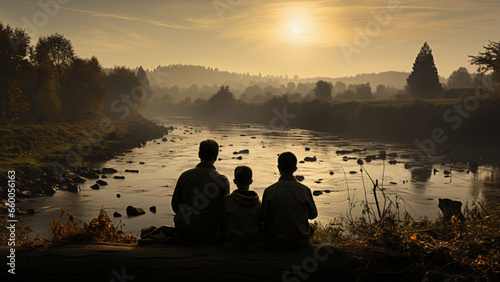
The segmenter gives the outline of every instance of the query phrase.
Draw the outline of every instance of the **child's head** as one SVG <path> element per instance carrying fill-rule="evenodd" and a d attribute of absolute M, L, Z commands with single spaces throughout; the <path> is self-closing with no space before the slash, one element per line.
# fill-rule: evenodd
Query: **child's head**
<path fill-rule="evenodd" d="M 237 185 L 238 189 L 248 189 L 250 185 L 253 182 L 252 177 L 252 171 L 250 167 L 246 166 L 237 166 L 234 172 L 234 183 Z"/>

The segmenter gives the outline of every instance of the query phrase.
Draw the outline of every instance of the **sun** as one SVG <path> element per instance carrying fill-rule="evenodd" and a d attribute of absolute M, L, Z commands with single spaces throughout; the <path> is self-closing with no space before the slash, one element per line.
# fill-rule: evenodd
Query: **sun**
<path fill-rule="evenodd" d="M 316 34 L 316 27 L 314 21 L 313 10 L 305 5 L 303 6 L 291 6 L 284 9 L 282 16 L 281 37 L 285 40 L 290 43 L 297 44 L 307 44 L 313 41 L 315 32 Z"/>
<path fill-rule="evenodd" d="M 292 29 L 293 34 L 298 35 L 300 35 L 304 33 L 303 28 L 302 26 L 293 26 Z"/>

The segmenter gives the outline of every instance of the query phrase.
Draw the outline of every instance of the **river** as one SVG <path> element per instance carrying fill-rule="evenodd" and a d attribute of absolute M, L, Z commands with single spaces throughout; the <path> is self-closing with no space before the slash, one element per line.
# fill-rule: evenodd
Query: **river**
<path fill-rule="evenodd" d="M 436 156 L 424 167 L 404 167 L 409 160 L 401 157 L 416 148 L 408 145 L 383 143 L 362 139 L 355 139 L 302 129 L 286 128 L 282 130 L 271 130 L 269 126 L 252 124 L 209 123 L 188 118 L 154 117 L 156 121 L 167 126 L 173 125 L 175 129 L 166 136 L 167 141 L 151 140 L 144 147 L 134 149 L 109 161 L 91 164 L 92 168 L 112 167 L 118 170 L 118 174 L 110 174 L 106 181 L 110 184 L 99 190 L 90 189 L 96 180 L 92 180 L 80 185 L 82 190 L 79 194 L 59 190 L 53 197 L 32 198 L 18 204 L 21 209 L 35 208 L 37 214 L 24 216 L 21 222 L 30 226 L 35 234 L 48 234 L 50 224 L 54 218 L 59 216 L 62 208 L 86 223 L 97 216 L 101 208 L 105 209 L 115 225 L 120 225 L 124 232 L 139 236 L 141 228 L 153 225 L 173 225 L 173 213 L 169 203 L 178 177 L 182 172 L 195 166 L 198 162 L 197 152 L 199 142 L 208 138 L 216 139 L 221 147 L 220 160 L 215 163 L 215 167 L 232 181 L 234 168 L 239 165 L 249 165 L 254 173 L 252 188 L 262 197 L 264 189 L 279 179 L 277 167 L 277 154 L 286 151 L 293 151 L 299 160 L 309 157 L 316 157 L 317 161 L 299 163 L 296 175 L 304 176 L 303 183 L 314 191 L 319 190 L 325 193 L 314 197 L 319 213 L 317 220 L 326 225 L 335 218 L 345 216 L 349 208 L 349 195 L 354 207 L 351 212 L 355 216 L 360 214 L 365 195 L 371 207 L 375 210 L 372 179 L 378 179 L 387 197 L 398 206 L 401 213 L 406 211 L 415 219 L 424 217 L 435 218 L 439 214 L 438 198 L 448 198 L 470 204 L 476 201 L 484 202 L 499 197 L 500 191 L 492 185 L 492 181 L 498 181 L 499 167 L 492 165 L 480 165 L 476 173 L 469 172 L 466 163 L 454 163 Z M 384 160 L 377 159 L 364 163 L 362 172 L 355 158 L 364 158 L 369 155 L 377 154 L 381 151 L 397 154 L 397 157 L 388 157 Z M 144 208 L 146 214 L 134 217 L 127 217 L 125 210 L 128 205 Z M 337 154 L 337 150 L 353 150 L 357 151 L 349 154 Z M 385 203 L 379 190 L 377 194 L 381 207 Z M 124 217 L 113 218 L 113 212 L 120 212 Z M 125 169 L 137 169 L 140 173 L 128 173 Z M 126 179 L 112 179 L 113 175 L 123 175 Z M 152 205 L 157 207 L 156 213 L 149 212 Z M 233 154 L 248 149 L 248 154 Z M 451 169 L 451 175 L 446 175 L 443 171 Z M 231 190 L 237 188 L 231 181 Z M 389 164 L 391 160 L 398 163 Z"/>

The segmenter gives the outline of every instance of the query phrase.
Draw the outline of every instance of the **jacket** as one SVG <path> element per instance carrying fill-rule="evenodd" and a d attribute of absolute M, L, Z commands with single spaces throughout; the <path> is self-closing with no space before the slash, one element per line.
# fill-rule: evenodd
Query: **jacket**
<path fill-rule="evenodd" d="M 194 168 L 182 173 L 178 180 L 172 197 L 171 204 L 172 208 L 175 213 L 174 221 L 176 231 L 181 240 L 191 243 L 202 243 L 212 241 L 220 236 L 220 230 L 219 217 L 220 211 L 224 197 L 229 194 L 229 183 L 228 179 L 217 171 L 213 165 L 207 162 L 201 162 Z"/>
<path fill-rule="evenodd" d="M 272 244 L 293 248 L 307 246 L 312 232 L 308 219 L 313 219 L 317 217 L 317 209 L 312 196 L 311 190 L 306 186 L 298 182 L 293 175 L 281 175 L 279 181 L 265 189 L 262 201 L 262 210 L 263 214 L 265 238 Z"/>

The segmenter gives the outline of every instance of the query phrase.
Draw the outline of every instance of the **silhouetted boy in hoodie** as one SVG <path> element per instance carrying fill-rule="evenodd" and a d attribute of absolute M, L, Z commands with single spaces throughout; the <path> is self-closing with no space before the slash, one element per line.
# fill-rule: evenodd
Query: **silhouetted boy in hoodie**
<path fill-rule="evenodd" d="M 221 223 L 223 230 L 224 246 L 233 249 L 257 249 L 262 247 L 262 227 L 261 202 L 256 192 L 249 191 L 249 187 L 252 182 L 252 170 L 247 166 L 238 166 L 234 173 L 235 177 L 234 182 L 239 188 L 224 198 L 223 205 L 223 211 Z"/>

